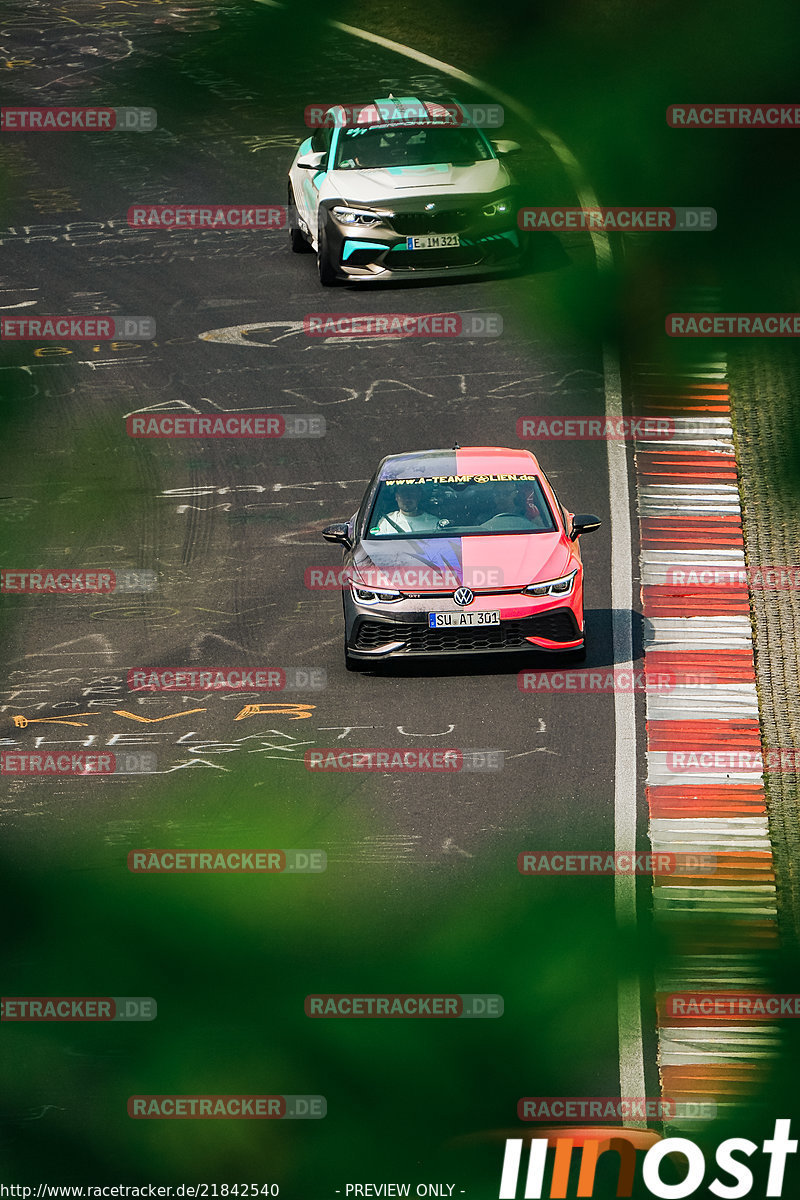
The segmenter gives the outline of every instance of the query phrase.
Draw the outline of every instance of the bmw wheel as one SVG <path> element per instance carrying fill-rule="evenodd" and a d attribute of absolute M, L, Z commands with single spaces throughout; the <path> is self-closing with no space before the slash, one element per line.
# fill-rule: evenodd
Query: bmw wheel
<path fill-rule="evenodd" d="M 291 250 L 296 253 L 310 253 L 311 245 L 299 226 L 296 205 L 293 190 L 290 183 L 288 190 L 288 221 Z"/>
<path fill-rule="evenodd" d="M 333 286 L 338 280 L 332 263 L 324 223 L 320 221 L 318 229 L 317 248 L 317 264 L 320 283 L 324 286 Z"/>

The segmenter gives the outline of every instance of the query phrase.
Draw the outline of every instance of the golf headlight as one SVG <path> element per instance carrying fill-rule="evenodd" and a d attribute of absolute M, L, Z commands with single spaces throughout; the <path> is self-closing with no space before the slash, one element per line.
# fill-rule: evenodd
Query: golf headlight
<path fill-rule="evenodd" d="M 554 580 L 539 582 L 527 586 L 524 590 L 526 594 L 533 596 L 545 596 L 549 595 L 558 596 L 569 595 L 572 591 L 577 573 L 577 568 L 569 574 Z"/>
<path fill-rule="evenodd" d="M 353 595 L 357 602 L 364 605 L 396 602 L 402 599 L 402 593 L 398 591 L 378 591 L 361 587 L 355 584 L 352 584 Z"/>
<path fill-rule="evenodd" d="M 484 216 L 491 217 L 505 217 L 510 216 L 513 210 L 513 203 L 512 196 L 506 195 L 497 197 L 497 198 L 483 207 L 482 211 Z"/>
<path fill-rule="evenodd" d="M 350 226 L 368 227 L 383 224 L 383 216 L 372 211 L 342 206 L 334 206 L 332 211 L 339 223 Z"/>

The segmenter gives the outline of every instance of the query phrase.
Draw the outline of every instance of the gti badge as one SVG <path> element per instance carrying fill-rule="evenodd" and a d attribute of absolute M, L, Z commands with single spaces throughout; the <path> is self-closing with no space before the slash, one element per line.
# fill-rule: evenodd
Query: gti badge
<path fill-rule="evenodd" d="M 454 592 L 453 598 L 455 603 L 462 607 L 468 606 L 474 599 L 474 594 L 468 587 L 461 587 Z"/>

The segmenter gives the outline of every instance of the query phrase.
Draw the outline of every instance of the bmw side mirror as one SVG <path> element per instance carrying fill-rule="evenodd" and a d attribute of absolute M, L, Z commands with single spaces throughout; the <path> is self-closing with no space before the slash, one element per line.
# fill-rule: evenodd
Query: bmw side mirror
<path fill-rule="evenodd" d="M 297 159 L 296 165 L 298 168 L 317 171 L 323 167 L 326 156 L 325 152 L 306 153 Z"/>
<path fill-rule="evenodd" d="M 572 523 L 573 526 L 570 540 L 575 541 L 581 534 L 597 530 L 601 524 L 601 520 L 597 517 L 591 514 L 575 514 Z"/>
<path fill-rule="evenodd" d="M 323 539 L 329 542 L 340 544 L 349 549 L 352 545 L 349 534 L 347 523 L 339 522 L 330 525 L 322 531 Z"/>
<path fill-rule="evenodd" d="M 513 154 L 521 151 L 521 145 L 515 141 L 504 139 L 492 140 L 491 144 L 495 151 L 499 156 L 503 156 Z"/>

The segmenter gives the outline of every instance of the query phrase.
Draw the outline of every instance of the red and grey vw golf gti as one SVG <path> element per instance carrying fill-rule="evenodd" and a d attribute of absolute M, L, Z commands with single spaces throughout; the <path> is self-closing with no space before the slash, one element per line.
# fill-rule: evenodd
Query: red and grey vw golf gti
<path fill-rule="evenodd" d="M 346 666 L 356 671 L 389 659 L 525 651 L 565 652 L 578 661 L 585 657 L 582 566 L 578 537 L 600 526 L 594 515 L 575 515 L 563 508 L 532 452 L 494 447 L 456 447 L 393 455 L 383 458 L 353 518 L 324 528 L 323 537 L 344 547 L 343 588 Z"/>

